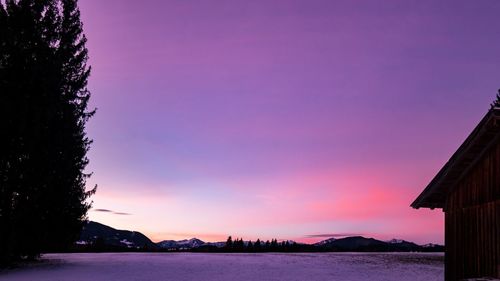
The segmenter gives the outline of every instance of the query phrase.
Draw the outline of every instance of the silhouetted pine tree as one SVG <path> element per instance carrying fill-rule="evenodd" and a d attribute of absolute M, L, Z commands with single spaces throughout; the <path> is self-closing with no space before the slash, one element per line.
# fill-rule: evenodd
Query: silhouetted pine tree
<path fill-rule="evenodd" d="M 86 110 L 90 94 L 86 88 L 90 70 L 87 64 L 88 55 L 76 0 L 19 0 L 0 3 L 0 130 L 2 134 L 0 146 L 0 260 L 6 261 L 22 257 L 34 258 L 42 251 L 59 250 L 71 244 L 77 239 L 90 205 L 86 200 L 96 189 L 86 192 L 85 188 L 88 175 L 83 172 L 88 162 L 86 155 L 91 143 L 84 132 L 86 122 L 95 112 Z"/>
<path fill-rule="evenodd" d="M 270 247 L 270 251 L 277 251 L 278 249 L 278 244 L 277 239 L 272 239 L 271 242 Z"/>
<path fill-rule="evenodd" d="M 254 251 L 259 252 L 263 249 L 262 248 L 260 238 L 259 240 L 258 238 L 254 244 Z"/>
<path fill-rule="evenodd" d="M 245 250 L 245 246 L 244 242 L 242 238 L 237 239 L 234 243 L 234 247 L 235 251 L 239 252 L 243 252 Z"/>
<path fill-rule="evenodd" d="M 237 252 L 238 250 L 239 252 L 239 238 L 236 238 L 233 242 L 233 251 Z"/>
<path fill-rule="evenodd" d="M 491 105 L 491 108 L 498 107 L 500 107 L 500 90 L 499 88 L 497 95 L 496 94 L 496 99 L 494 101 Z"/>
<path fill-rule="evenodd" d="M 225 249 L 229 251 L 231 251 L 233 248 L 233 243 L 232 238 L 230 235 L 227 239 L 225 246 Z"/>
<path fill-rule="evenodd" d="M 255 251 L 254 250 L 253 244 L 251 240 L 249 240 L 246 246 L 246 251 L 251 252 Z"/>

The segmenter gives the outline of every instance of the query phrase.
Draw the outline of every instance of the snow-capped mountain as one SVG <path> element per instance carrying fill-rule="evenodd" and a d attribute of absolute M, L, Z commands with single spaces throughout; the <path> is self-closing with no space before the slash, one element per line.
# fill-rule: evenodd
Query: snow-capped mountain
<path fill-rule="evenodd" d="M 323 240 L 318 242 L 313 245 L 317 246 L 321 246 L 329 244 L 335 241 L 336 240 L 338 239 L 334 238 L 328 238 L 330 239 Z"/>
<path fill-rule="evenodd" d="M 221 248 L 225 246 L 226 244 L 226 242 L 206 242 L 205 245 L 212 246 L 219 248 Z"/>
<path fill-rule="evenodd" d="M 173 248 L 177 246 L 177 242 L 174 240 L 164 240 L 160 242 L 155 243 L 161 248 L 167 249 L 169 248 Z"/>
<path fill-rule="evenodd" d="M 420 246 L 415 243 L 399 239 L 392 239 L 388 241 L 382 241 L 371 238 L 367 238 L 360 236 L 354 236 L 352 237 L 347 237 L 338 239 L 332 238 L 324 240 L 314 244 L 317 247 L 337 251 L 387 251 L 400 252 L 423 251 L 440 251 L 444 246 Z"/>
<path fill-rule="evenodd" d="M 205 242 L 199 239 L 195 238 L 192 238 L 188 240 L 187 239 L 183 240 L 177 241 L 177 244 L 182 246 L 186 246 L 191 248 L 198 247 L 205 244 Z"/>
<path fill-rule="evenodd" d="M 196 238 L 192 238 L 190 239 L 186 239 L 177 241 L 173 240 L 165 240 L 157 243 L 158 246 L 163 249 L 190 249 L 199 247 L 205 245 L 210 244 Z"/>
<path fill-rule="evenodd" d="M 79 239 L 75 244 L 82 246 L 93 246 L 102 248 L 107 247 L 114 247 L 112 248 L 120 247 L 132 249 L 148 249 L 152 250 L 157 248 L 156 244 L 143 234 L 137 231 L 121 230 L 116 229 L 90 220 L 83 228 Z"/>

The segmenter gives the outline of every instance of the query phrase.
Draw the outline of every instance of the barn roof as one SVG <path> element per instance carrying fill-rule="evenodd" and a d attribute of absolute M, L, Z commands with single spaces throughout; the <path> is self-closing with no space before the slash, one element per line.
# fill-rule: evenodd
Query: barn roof
<path fill-rule="evenodd" d="M 438 173 L 411 205 L 414 208 L 443 208 L 447 194 L 468 172 L 482 157 L 489 147 L 498 142 L 500 138 L 500 107 L 492 107 L 458 149 L 441 169 Z"/>

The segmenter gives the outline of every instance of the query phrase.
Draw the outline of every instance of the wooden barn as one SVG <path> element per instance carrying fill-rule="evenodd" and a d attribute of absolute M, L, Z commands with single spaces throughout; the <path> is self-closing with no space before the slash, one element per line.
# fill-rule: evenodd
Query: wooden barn
<path fill-rule="evenodd" d="M 483 277 L 500 278 L 500 107 L 493 107 L 480 122 L 449 160 L 412 204 L 412 208 L 441 208 L 445 214 L 445 280 L 449 281 Z"/>

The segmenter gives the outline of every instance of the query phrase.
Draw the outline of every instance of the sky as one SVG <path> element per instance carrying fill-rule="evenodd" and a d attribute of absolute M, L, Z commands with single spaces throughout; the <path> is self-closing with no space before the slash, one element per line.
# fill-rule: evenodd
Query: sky
<path fill-rule="evenodd" d="M 155 241 L 196 237 L 208 241 L 224 241 L 228 235 L 250 239 L 288 239 L 310 243 L 332 237 L 359 235 L 381 239 L 399 238 L 420 243 L 444 243 L 444 216 L 441 210 L 413 209 L 409 206 L 446 162 L 487 111 L 500 85 L 500 19 L 500 0 L 468 1 L 365 1 L 297 0 L 279 1 L 213 0 L 171 1 L 79 0 L 92 70 L 89 86 L 92 95 L 91 106 L 97 108 L 97 114 L 87 123 L 87 133 L 94 141 L 88 154 L 92 176 L 87 186 L 99 185 L 88 218 L 117 228 L 141 231 Z"/>

